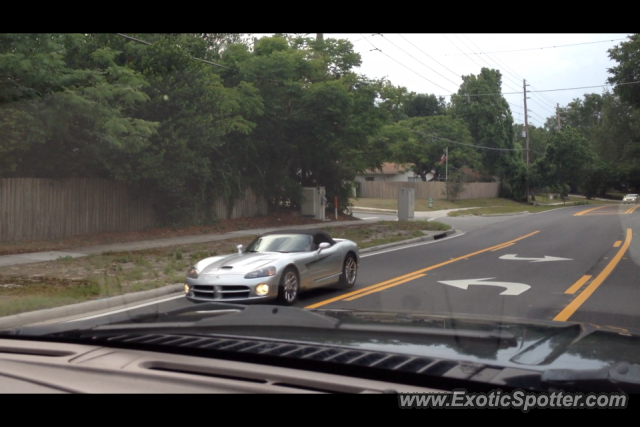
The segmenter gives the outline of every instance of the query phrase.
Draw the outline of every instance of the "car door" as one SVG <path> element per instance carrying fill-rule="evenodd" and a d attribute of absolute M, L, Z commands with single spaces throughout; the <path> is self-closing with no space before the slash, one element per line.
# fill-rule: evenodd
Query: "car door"
<path fill-rule="evenodd" d="M 313 286 L 319 286 L 337 281 L 342 269 L 342 250 L 339 244 L 336 243 L 328 248 L 316 251 L 316 260 L 307 265 L 313 278 Z"/>

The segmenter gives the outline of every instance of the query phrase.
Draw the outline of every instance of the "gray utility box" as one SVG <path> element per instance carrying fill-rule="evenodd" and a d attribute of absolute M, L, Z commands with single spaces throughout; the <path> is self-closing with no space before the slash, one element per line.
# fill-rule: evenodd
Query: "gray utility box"
<path fill-rule="evenodd" d="M 406 221 L 414 217 L 414 198 L 415 190 L 412 188 L 400 188 L 398 194 L 398 221 Z"/>
<path fill-rule="evenodd" d="M 325 218 L 325 212 L 326 206 L 322 203 L 326 201 L 325 194 L 325 187 L 305 187 L 303 190 L 303 195 L 306 200 L 302 202 L 301 211 L 301 216 L 312 217 L 315 219 L 324 220 Z"/>

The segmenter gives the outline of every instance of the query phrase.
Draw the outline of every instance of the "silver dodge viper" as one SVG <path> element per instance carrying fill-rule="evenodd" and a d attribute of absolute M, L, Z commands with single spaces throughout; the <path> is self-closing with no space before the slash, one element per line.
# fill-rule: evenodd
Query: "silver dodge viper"
<path fill-rule="evenodd" d="M 242 251 L 242 245 L 238 245 L 238 253 L 228 255 L 205 258 L 189 269 L 186 276 L 185 293 L 188 300 L 196 302 L 224 301 L 245 302 L 276 300 L 285 305 L 290 305 L 296 302 L 300 292 L 321 287 L 351 288 L 355 285 L 360 258 L 357 244 L 352 241 L 344 239 L 334 239 L 326 232 L 311 230 L 296 230 L 265 233 L 258 237 Z"/>

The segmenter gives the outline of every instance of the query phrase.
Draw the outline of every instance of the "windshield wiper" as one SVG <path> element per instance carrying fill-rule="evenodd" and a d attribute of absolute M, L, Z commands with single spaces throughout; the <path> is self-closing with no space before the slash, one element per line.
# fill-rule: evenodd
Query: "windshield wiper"
<path fill-rule="evenodd" d="M 599 369 L 589 370 L 567 369 L 550 369 L 543 372 L 540 381 L 542 386 L 550 389 L 563 390 L 566 392 L 581 392 L 594 390 L 603 391 L 624 391 L 630 393 L 636 393 L 640 392 L 640 365 L 623 362 L 619 362 L 610 366 Z"/>

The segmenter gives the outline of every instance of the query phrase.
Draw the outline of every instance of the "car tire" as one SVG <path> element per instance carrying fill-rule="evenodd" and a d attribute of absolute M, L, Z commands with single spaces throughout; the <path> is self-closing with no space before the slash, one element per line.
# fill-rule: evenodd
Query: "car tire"
<path fill-rule="evenodd" d="M 351 288 L 355 285 L 357 278 L 357 274 L 358 268 L 357 261 L 354 255 L 348 255 L 345 259 L 343 266 L 342 272 L 338 283 L 341 288 Z"/>
<path fill-rule="evenodd" d="M 280 304 L 288 306 L 293 305 L 297 301 L 300 290 L 300 284 L 299 277 L 294 268 L 288 267 L 282 274 L 279 285 L 277 299 Z"/>

